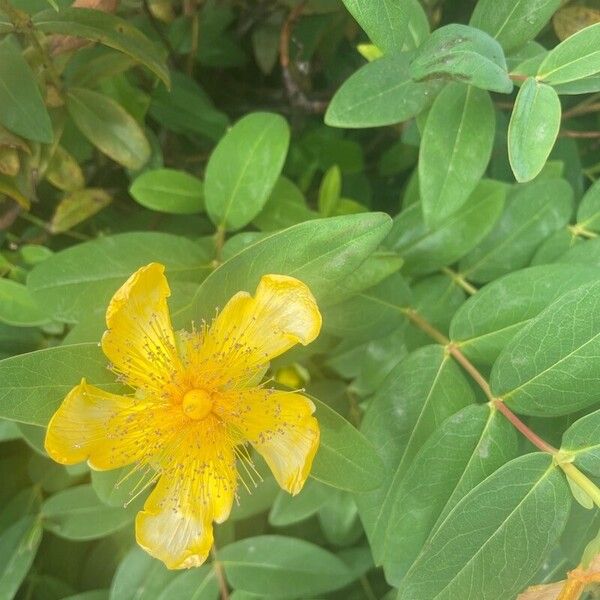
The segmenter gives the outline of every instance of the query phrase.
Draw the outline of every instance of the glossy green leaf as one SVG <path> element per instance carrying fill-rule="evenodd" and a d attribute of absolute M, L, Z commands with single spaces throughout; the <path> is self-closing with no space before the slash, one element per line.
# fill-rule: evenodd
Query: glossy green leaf
<path fill-rule="evenodd" d="M 132 503 L 128 508 L 118 507 L 110 507 L 101 502 L 91 486 L 87 484 L 70 488 L 53 495 L 44 501 L 41 512 L 44 528 L 61 537 L 74 540 L 83 540 L 100 538 L 120 529 L 132 522 L 137 511 L 141 508 L 140 503 Z"/>
<path fill-rule="evenodd" d="M 140 548 L 136 546 L 124 557 L 117 570 L 113 579 L 110 591 L 110 600 L 156 600 L 170 584 L 175 582 L 181 572 L 169 570 L 163 565 Z M 184 600 L 185 596 L 181 596 L 181 600 Z M 171 596 L 174 600 L 177 596 Z M 194 569 L 188 572 L 195 572 Z"/>
<path fill-rule="evenodd" d="M 444 421 L 419 451 L 406 475 L 399 484 L 396 500 L 386 534 L 382 562 L 389 582 L 400 588 L 402 579 L 430 535 L 460 500 L 478 484 L 517 454 L 517 438 L 515 430 L 501 414 L 487 406 L 476 405 L 466 407 Z"/>
<path fill-rule="evenodd" d="M 262 231 L 274 231 L 287 228 L 305 221 L 319 218 L 319 214 L 308 207 L 304 195 L 297 185 L 287 178 L 282 176 L 277 181 L 266 203 L 259 214 L 253 219 L 253 224 Z"/>
<path fill-rule="evenodd" d="M 136 120 L 120 105 L 109 97 L 92 90 L 81 88 L 70 88 L 67 97 L 67 107 L 71 117 L 79 129 L 88 140 L 102 152 L 115 161 L 130 169 L 139 169 L 149 160 L 151 150 L 147 139 L 142 129 Z"/>
<path fill-rule="evenodd" d="M 316 398 L 311 398 L 317 407 L 315 415 L 319 423 L 321 434 L 319 449 L 315 458 L 311 471 L 311 476 L 321 482 L 342 490 L 357 492 L 362 492 L 374 489 L 381 485 L 384 475 L 383 465 L 372 444 L 367 438 L 337 412 Z"/>
<path fill-rule="evenodd" d="M 394 329 L 400 326 L 405 320 L 403 309 L 410 305 L 411 297 L 410 290 L 400 274 L 394 274 L 375 286 L 363 291 L 343 302 L 332 306 L 323 312 L 325 330 L 345 340 L 351 339 L 359 342 L 377 338 L 389 333 L 390 329 Z"/>
<path fill-rule="evenodd" d="M 600 411 L 596 411 L 584 416 L 573 423 L 564 433 L 560 450 L 567 453 L 574 455 L 574 463 L 581 468 L 595 477 L 600 477 Z"/>
<path fill-rule="evenodd" d="M 88 383 L 116 393 L 122 390 L 121 385 L 116 383 L 114 374 L 107 369 L 107 361 L 96 342 L 55 347 L 12 357 L 0 361 L 0 417 L 41 426 L 46 426 L 50 418 L 71 388 L 79 383 L 82 377 L 86 377 Z"/>
<path fill-rule="evenodd" d="M 374 4 L 368 0 L 344 0 L 345 6 L 365 31 L 373 43 L 385 53 L 391 53 L 403 50 L 410 50 L 419 46 L 429 33 L 429 24 L 427 16 L 419 2 L 415 0 L 383 0 L 379 3 Z"/>
<path fill-rule="evenodd" d="M 31 140 L 44 143 L 51 143 L 54 137 L 50 118 L 39 90 L 38 84 L 32 71 L 23 56 L 20 48 L 12 38 L 6 37 L 0 44 L 0 107 L 0 123 L 10 131 L 18 135 Z"/>
<path fill-rule="evenodd" d="M 404 272 L 411 275 L 427 275 L 457 261 L 477 245 L 492 229 L 502 213 L 506 191 L 505 184 L 489 180 L 483 180 L 459 210 L 450 216 L 438 227 L 428 230 L 423 219 L 421 205 L 413 204 L 395 217 L 392 229 L 385 243 L 387 247 L 399 253 L 405 261 Z"/>
<path fill-rule="evenodd" d="M 80 37 L 104 44 L 127 55 L 146 66 L 154 73 L 168 86 L 169 82 L 169 74 L 163 55 L 153 43 L 135 27 L 124 20 L 110 13 L 86 8 L 63 8 L 59 11 L 52 9 L 37 13 L 32 19 L 35 27 L 40 31 L 47 34 L 58 34 Z"/>
<path fill-rule="evenodd" d="M 579 287 L 561 296 L 543 311 L 511 340 L 497 360 L 493 368 L 490 383 L 495 396 L 502 397 L 511 408 L 520 413 L 543 416 L 567 414 L 596 403 L 600 394 L 600 381 L 596 376 L 599 364 L 600 346 L 600 281 L 596 280 Z"/>
<path fill-rule="evenodd" d="M 506 345 L 517 333 L 543 310 L 563 294 L 599 277 L 596 268 L 579 265 L 568 265 L 556 264 L 528 268 L 516 271 L 498 279 L 483 288 L 458 309 L 450 325 L 450 337 L 460 348 L 463 353 L 476 362 L 491 365 Z"/>
<path fill-rule="evenodd" d="M 271 113 L 252 113 L 242 118 L 225 134 L 211 155 L 206 169 L 205 182 L 205 199 L 208 215 L 215 224 L 229 230 L 237 230 L 250 222 L 263 208 L 279 177 L 286 157 L 290 135 L 287 123 L 281 116 Z"/>
<path fill-rule="evenodd" d="M 408 355 L 393 369 L 379 388 L 369 406 L 362 423 L 361 430 L 374 445 L 384 462 L 385 474 L 383 484 L 371 492 L 356 496 L 362 522 L 370 542 L 375 560 L 379 563 L 383 560 L 392 517 L 401 488 L 400 484 L 419 449 L 438 426 L 448 417 L 475 401 L 473 391 L 457 365 L 441 346 L 425 346 Z"/>
<path fill-rule="evenodd" d="M 262 274 L 279 273 L 296 277 L 308 285 L 322 309 L 328 304 L 342 300 L 347 278 L 372 254 L 390 229 L 390 217 L 379 212 L 321 219 L 302 223 L 260 239 L 235 255 L 212 273 L 203 283 L 187 308 L 176 312 L 178 318 L 183 321 L 202 318 L 211 319 L 214 313 L 215 306 L 224 306 L 231 296 L 241 290 L 254 291 Z M 290 248 L 296 248 L 293 253 L 288 252 Z"/>
<path fill-rule="evenodd" d="M 20 283 L 4 278 L 0 278 L 0 322 L 10 325 L 24 327 L 42 325 L 49 322 L 50 318 L 42 309 L 32 296 L 27 287 Z"/>
<path fill-rule="evenodd" d="M 219 597 L 219 585 L 212 565 L 204 565 L 177 574 L 166 586 L 158 596 L 148 596 L 148 600 L 217 600 Z M 136 599 L 143 600 L 146 596 L 136 596 Z M 152 564 L 156 569 L 156 560 Z M 129 577 L 129 571 L 125 574 Z"/>
<path fill-rule="evenodd" d="M 292 496 L 283 490 L 280 490 L 275 500 L 269 513 L 269 523 L 275 527 L 283 527 L 295 523 L 303 521 L 312 516 L 323 506 L 332 492 L 331 488 L 326 487 L 318 481 L 309 479 L 304 486 L 301 492 L 297 496 Z"/>
<path fill-rule="evenodd" d="M 510 163 L 516 179 L 520 182 L 530 181 L 538 175 L 544 166 L 557 138 L 561 122 L 561 105 L 556 91 L 548 85 L 539 82 L 531 76 L 520 88 L 511 117 L 508 133 L 508 147 Z"/>
<path fill-rule="evenodd" d="M 218 551 L 218 558 L 224 568 L 228 580 L 234 589 L 257 594 L 263 597 L 272 595 L 282 599 L 303 596 L 313 596 L 344 587 L 353 579 L 352 572 L 338 557 L 312 543 L 296 538 L 268 535 L 239 540 Z"/>
<path fill-rule="evenodd" d="M 537 453 L 523 456 L 506 464 L 467 494 L 442 521 L 404 578 L 397 600 L 412 600 L 416 598 L 427 598 L 433 600 L 453 600 L 457 598 L 489 600 L 501 598 L 513 598 L 524 588 L 560 535 L 568 517 L 571 502 L 569 489 L 561 472 L 552 463 L 552 456 Z"/>
<path fill-rule="evenodd" d="M 484 240 L 459 262 L 460 272 L 470 280 L 480 283 L 488 282 L 500 276 L 525 266 L 529 263 L 538 245 L 547 237 L 568 223 L 572 210 L 573 192 L 570 186 L 564 179 L 550 179 L 537 181 L 514 187 L 509 194 L 504 212 L 494 228 Z"/>
<path fill-rule="evenodd" d="M 42 537 L 42 528 L 38 517 L 24 517 L 0 534 L 0 599 L 5 600 L 13 600 L 21 584 L 33 562 Z"/>
<path fill-rule="evenodd" d="M 174 214 L 195 214 L 203 211 L 204 194 L 202 181 L 187 172 L 173 169 L 157 169 L 144 172 L 135 179 L 129 189 L 130 194 L 139 204 L 155 211 Z"/>
<path fill-rule="evenodd" d="M 499 41 L 505 51 L 516 49 L 526 42 L 535 38 L 561 4 L 561 0 L 479 0 L 471 17 L 470 24 L 486 32 Z"/>
<path fill-rule="evenodd" d="M 552 49 L 538 69 L 537 78 L 551 85 L 563 84 L 583 79 L 600 73 L 600 22 L 580 30 Z"/>
<path fill-rule="evenodd" d="M 342 84 L 330 102 L 325 117 L 325 123 L 331 126 L 356 128 L 373 127 L 393 124 L 405 121 L 419 114 L 429 106 L 440 86 L 438 82 L 427 81 L 423 82 L 414 82 L 408 70 L 413 53 L 400 53 L 382 57 L 362 67 Z"/>
<path fill-rule="evenodd" d="M 436 98 L 429 112 L 422 136 L 418 162 L 420 194 L 425 223 L 431 228 L 440 226 L 467 201 L 485 172 L 491 155 L 495 129 L 494 107 L 488 93 L 461 83 L 446 86 Z"/>
<path fill-rule="evenodd" d="M 166 266 L 166 273 L 171 284 L 180 280 L 200 282 L 210 271 L 210 257 L 203 246 L 179 236 L 154 232 L 132 232 L 103 238 L 77 245 L 57 253 L 33 269 L 28 278 L 27 286 L 33 295 L 55 319 L 73 323 L 90 317 L 90 313 L 103 314 L 112 295 L 138 268 L 151 262 L 160 262 Z"/>
<path fill-rule="evenodd" d="M 513 84 L 508 74 L 506 62 L 502 48 L 498 42 L 483 31 L 466 25 L 450 24 L 435 30 L 419 48 L 414 59 L 410 65 L 410 73 L 413 79 L 418 81 L 434 77 L 444 77 L 487 90 L 510 94 L 513 88 Z"/>

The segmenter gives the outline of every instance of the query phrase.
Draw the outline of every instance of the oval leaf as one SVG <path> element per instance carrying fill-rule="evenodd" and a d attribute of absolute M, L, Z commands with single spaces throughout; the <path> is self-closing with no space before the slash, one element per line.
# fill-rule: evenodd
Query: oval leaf
<path fill-rule="evenodd" d="M 205 184 L 206 209 L 212 221 L 217 225 L 229 230 L 240 229 L 251 221 L 263 208 L 280 174 L 286 157 L 289 141 L 289 129 L 285 120 L 278 115 L 267 113 L 254 113 L 244 117 L 233 126 L 220 141 L 211 155 L 206 169 Z"/>
<path fill-rule="evenodd" d="M 389 125 L 405 121 L 417 115 L 429 106 L 440 86 L 439 82 L 414 82 L 409 72 L 410 53 L 400 53 L 383 57 L 365 65 L 344 82 L 335 94 L 328 107 L 325 117 L 325 123 L 329 126 L 359 128 Z"/>
<path fill-rule="evenodd" d="M 433 600 L 454 600 L 458 598 L 513 598 L 527 584 L 559 537 L 565 525 L 571 506 L 569 489 L 560 470 L 553 466 L 551 456 L 538 453 L 518 457 L 498 470 L 464 497 L 447 516 L 425 546 L 403 581 L 397 600 L 413 600 L 418 597 Z"/>
<path fill-rule="evenodd" d="M 568 414 L 596 403 L 600 394 L 600 381 L 597 376 L 600 352 L 600 281 L 593 281 L 565 294 L 544 310 L 518 334 L 508 344 L 493 366 L 490 383 L 495 396 L 502 397 L 511 408 L 523 414 L 544 416 Z"/>
<path fill-rule="evenodd" d="M 174 214 L 196 214 L 203 211 L 204 190 L 202 181 L 186 172 L 172 169 L 155 169 L 157 170 L 146 171 L 134 180 L 129 190 L 133 198 L 141 205 L 155 211 Z"/>
<path fill-rule="evenodd" d="M 508 135 L 508 148 L 510 164 L 516 179 L 520 182 L 528 182 L 538 175 L 544 166 L 553 147 L 559 132 L 561 120 L 561 104 L 557 93 L 553 88 L 531 77 L 523 84 L 518 93 L 509 124 Z"/>
<path fill-rule="evenodd" d="M 495 117 L 493 104 L 487 92 L 457 83 L 448 86 L 437 96 L 427 117 L 420 148 L 418 168 L 421 199 L 425 223 L 431 228 L 442 225 L 446 219 L 466 202 L 485 172 L 491 155 L 495 130 Z"/>
<path fill-rule="evenodd" d="M 79 129 L 87 139 L 101 151 L 117 162 L 128 168 L 133 170 L 141 168 L 149 159 L 151 150 L 144 133 L 135 119 L 121 106 L 109 97 L 91 90 L 80 88 L 70 88 L 67 97 L 67 107 L 71 117 Z"/>

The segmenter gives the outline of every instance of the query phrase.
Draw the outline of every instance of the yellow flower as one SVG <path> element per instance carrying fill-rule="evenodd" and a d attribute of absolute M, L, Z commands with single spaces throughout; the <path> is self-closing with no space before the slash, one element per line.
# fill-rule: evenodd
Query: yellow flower
<path fill-rule="evenodd" d="M 106 313 L 107 330 L 102 339 L 102 349 L 123 382 L 136 390 L 132 396 L 115 396 L 83 381 L 71 390 L 49 423 L 45 443 L 48 454 L 61 464 L 73 464 L 85 460 L 95 470 L 108 470 L 130 465 L 144 477 L 144 485 L 158 482 L 135 521 L 137 543 L 172 569 L 202 565 L 213 543 L 213 522 L 221 523 L 228 518 L 236 492 L 239 463 L 252 480 L 253 465 L 248 450 L 248 443 L 266 460 L 280 486 L 292 494 L 298 494 L 308 476 L 320 440 L 313 402 L 299 393 L 278 391 L 259 385 L 271 360 L 298 343 L 306 345 L 318 336 L 322 318 L 308 286 L 291 277 L 270 274 L 261 278 L 254 297 L 245 292 L 236 293 L 209 326 L 204 323 L 199 331 L 173 333 L 167 303 L 170 292 L 162 264 L 152 263 L 136 271 L 112 298 Z"/>

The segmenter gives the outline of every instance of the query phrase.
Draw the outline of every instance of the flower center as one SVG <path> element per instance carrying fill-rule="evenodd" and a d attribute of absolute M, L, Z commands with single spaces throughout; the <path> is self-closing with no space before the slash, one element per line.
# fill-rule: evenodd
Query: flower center
<path fill-rule="evenodd" d="M 200 420 L 206 418 L 212 410 L 213 403 L 212 396 L 208 391 L 201 389 L 192 389 L 185 393 L 183 398 L 182 407 L 184 414 L 190 418 L 197 420 Z"/>

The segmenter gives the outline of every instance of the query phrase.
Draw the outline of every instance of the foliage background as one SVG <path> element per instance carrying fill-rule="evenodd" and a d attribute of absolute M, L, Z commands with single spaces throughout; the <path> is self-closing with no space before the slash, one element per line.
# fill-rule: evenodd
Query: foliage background
<path fill-rule="evenodd" d="M 0 487 L 0 599 L 128 600 L 294 598 L 511 599 L 535 584 L 540 598 L 576 599 L 596 592 L 600 492 L 595 483 L 600 475 L 600 280 L 600 185 L 595 182 L 600 169 L 600 4 L 554 0 L 308 0 L 199 0 L 87 1 L 0 0 Z M 306 389 L 318 402 L 323 441 L 307 488 L 295 499 L 280 491 L 269 473 L 251 495 L 242 490 L 231 519 L 216 529 L 216 556 L 200 569 L 172 573 L 135 546 L 132 521 L 143 500 L 118 473 L 90 472 L 86 465 L 65 468 L 50 461 L 43 451 L 44 426 L 64 395 L 82 377 L 109 390 L 118 389 L 98 347 L 108 299 L 134 270 L 150 261 L 164 262 L 173 291 L 170 305 L 178 328 L 208 317 L 239 289 L 253 290 L 262 273 L 292 274 L 310 285 L 324 314 L 324 333 L 309 348 L 291 352 L 271 365 L 278 386 Z"/>

